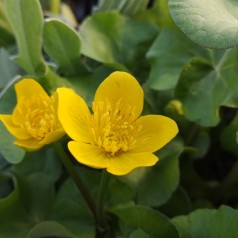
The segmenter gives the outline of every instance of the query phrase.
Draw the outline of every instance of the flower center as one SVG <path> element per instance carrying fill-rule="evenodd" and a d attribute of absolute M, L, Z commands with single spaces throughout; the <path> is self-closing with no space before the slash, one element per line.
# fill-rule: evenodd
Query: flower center
<path fill-rule="evenodd" d="M 19 111 L 25 119 L 23 124 L 21 126 L 27 130 L 30 135 L 34 138 L 38 140 L 40 140 L 44 139 L 46 135 L 54 130 L 56 123 L 56 113 L 53 102 L 53 97 L 49 98 L 37 95 L 28 99 L 22 100 L 20 103 L 19 107 Z"/>
<path fill-rule="evenodd" d="M 132 106 L 126 105 L 121 106 L 121 100 L 118 100 L 113 106 L 109 103 L 101 102 L 93 104 L 93 109 L 94 113 L 93 118 L 92 131 L 94 140 L 94 144 L 107 153 L 108 156 L 114 156 L 131 149 L 135 146 L 136 141 L 135 138 L 136 134 L 140 131 L 142 126 L 138 124 L 135 119 L 134 110 Z"/>

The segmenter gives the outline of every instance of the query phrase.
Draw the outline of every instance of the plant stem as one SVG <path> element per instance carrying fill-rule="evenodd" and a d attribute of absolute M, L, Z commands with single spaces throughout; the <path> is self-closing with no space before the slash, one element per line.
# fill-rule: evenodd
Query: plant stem
<path fill-rule="evenodd" d="M 55 150 L 61 160 L 61 161 L 69 174 L 74 181 L 76 185 L 87 204 L 89 208 L 93 214 L 96 220 L 97 220 L 96 206 L 90 194 L 82 181 L 80 177 L 76 171 L 70 159 L 67 155 L 66 153 L 58 142 L 55 142 L 54 145 Z"/>
<path fill-rule="evenodd" d="M 58 14 L 60 11 L 60 0 L 51 0 L 50 5 L 50 9 L 52 13 Z"/>
<path fill-rule="evenodd" d="M 104 204 L 106 193 L 108 187 L 110 176 L 110 174 L 105 170 L 102 171 L 102 173 L 99 188 L 97 200 L 97 232 L 99 236 L 97 237 L 101 237 L 100 234 L 102 235 L 104 233 L 108 230 L 108 225 L 105 216 L 104 208 Z"/>

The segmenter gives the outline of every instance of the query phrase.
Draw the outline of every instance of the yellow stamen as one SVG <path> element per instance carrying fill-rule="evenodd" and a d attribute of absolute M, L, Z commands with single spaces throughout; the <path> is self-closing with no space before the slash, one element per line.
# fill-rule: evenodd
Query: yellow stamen
<path fill-rule="evenodd" d="M 113 105 L 108 102 L 107 103 L 103 102 L 93 103 L 93 109 L 94 113 L 92 119 L 92 127 L 91 131 L 93 137 L 94 145 L 97 146 L 105 152 L 111 157 L 127 151 L 134 148 L 136 143 L 135 138 L 136 134 L 140 131 L 142 126 L 134 119 L 134 107 L 127 105 L 122 105 L 121 100 L 117 100 Z M 123 107 L 123 110 L 120 109 Z"/>
<path fill-rule="evenodd" d="M 20 127 L 25 128 L 32 137 L 38 140 L 41 140 L 45 138 L 45 136 L 54 130 L 57 123 L 57 118 L 55 117 L 56 113 L 54 107 L 52 106 L 53 102 L 52 102 L 51 98 L 46 98 L 39 95 L 27 99 L 23 98 L 20 100 L 18 108 L 18 112 L 25 118 L 25 122 Z"/>

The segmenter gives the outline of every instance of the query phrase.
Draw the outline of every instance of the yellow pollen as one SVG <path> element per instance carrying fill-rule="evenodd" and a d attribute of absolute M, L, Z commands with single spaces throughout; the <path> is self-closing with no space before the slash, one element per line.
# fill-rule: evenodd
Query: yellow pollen
<path fill-rule="evenodd" d="M 19 103 L 19 107 L 18 112 L 25 118 L 25 122 L 21 127 L 26 129 L 30 135 L 34 138 L 38 140 L 41 140 L 45 138 L 45 136 L 54 130 L 57 122 L 56 113 L 51 98 L 46 98 L 40 95 L 36 96 L 35 96 L 28 99 L 22 99 Z"/>
<path fill-rule="evenodd" d="M 99 147 L 102 150 L 110 157 L 115 156 L 119 154 L 127 151 L 135 147 L 136 142 L 135 137 L 140 131 L 142 126 L 138 124 L 136 120 L 133 107 L 129 105 L 122 105 L 121 100 L 118 100 L 113 106 L 108 102 L 98 102 L 93 104 L 93 109 L 94 113 L 92 121 L 92 126 L 91 130 L 93 138 L 94 145 Z"/>

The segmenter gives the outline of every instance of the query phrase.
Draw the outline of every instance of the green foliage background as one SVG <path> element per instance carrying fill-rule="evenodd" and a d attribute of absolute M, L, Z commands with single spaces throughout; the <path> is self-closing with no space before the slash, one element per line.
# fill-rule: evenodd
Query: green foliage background
<path fill-rule="evenodd" d="M 72 87 L 91 105 L 96 88 L 110 73 L 116 70 L 128 71 L 136 77 L 144 89 L 145 95 L 144 114 L 161 114 L 171 117 L 177 122 L 180 131 L 177 137 L 156 154 L 160 157 L 160 162 L 154 167 L 137 169 L 126 176 L 118 177 L 112 175 L 106 195 L 105 206 L 110 229 L 104 237 L 131 238 L 164 237 L 175 238 L 237 238 L 238 172 L 236 133 L 238 129 L 237 109 L 238 105 L 238 23 L 238 5 L 236 1 L 228 0 L 156 0 L 151 8 L 147 8 L 148 0 L 132 0 L 128 1 L 102 0 L 92 14 L 86 18 L 76 28 L 71 24 L 69 16 L 53 12 L 56 3 L 61 11 L 67 5 L 59 5 L 59 1 L 48 2 L 35 0 L 0 0 L 0 114 L 11 113 L 16 102 L 13 84 L 25 76 L 34 78 L 50 93 L 60 86 Z M 14 139 L 0 123 L 0 238 L 34 238 L 49 237 L 86 238 L 95 237 L 95 221 L 75 185 L 62 166 L 51 144 L 40 151 L 29 154 L 12 144 Z M 86 168 L 75 162 L 75 167 L 90 191 L 96 198 L 101 171 Z M 66 137 L 60 142 L 66 151 Z"/>

